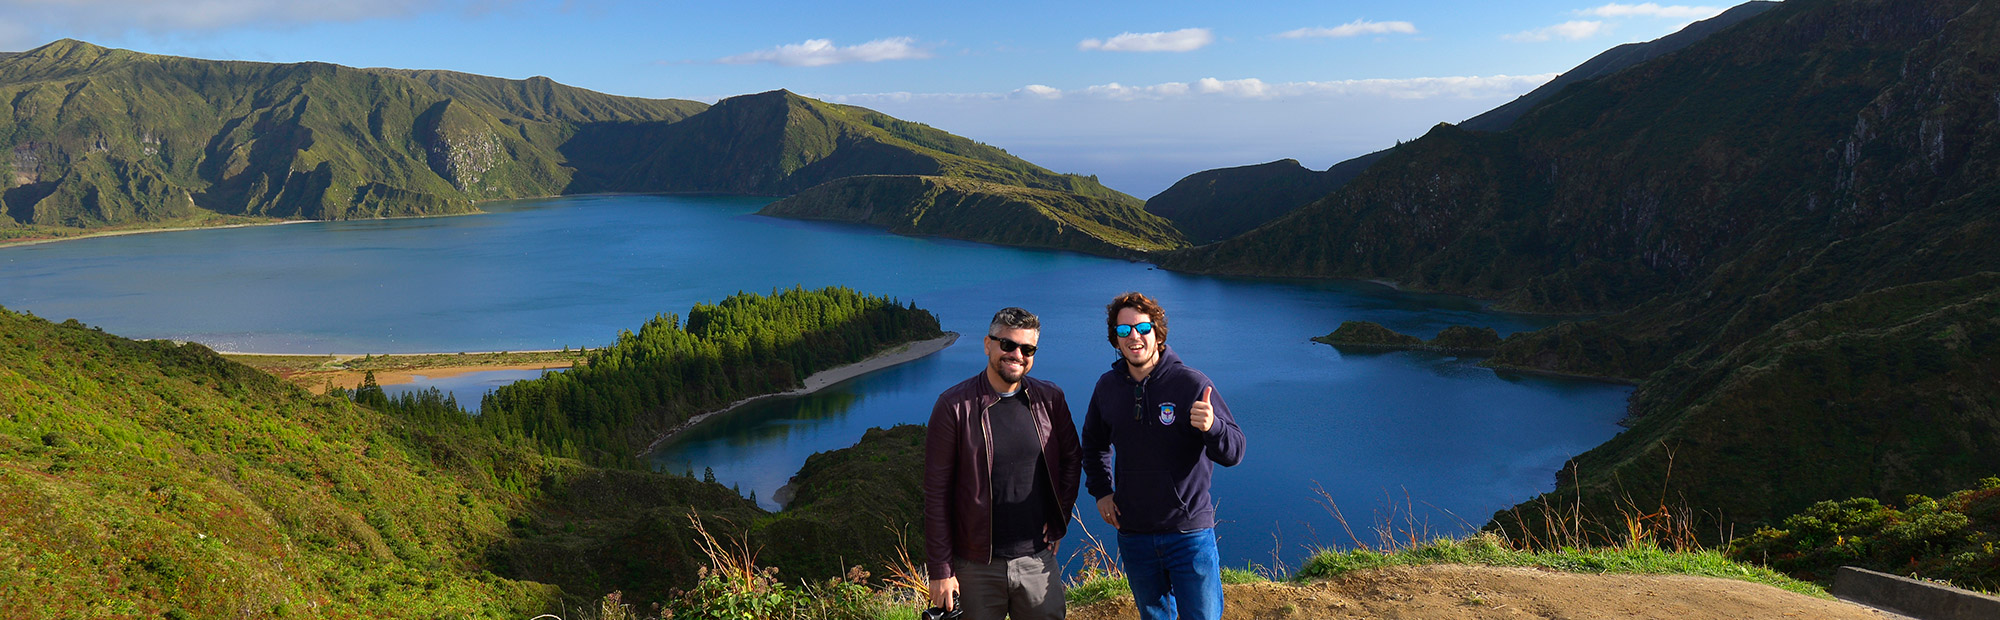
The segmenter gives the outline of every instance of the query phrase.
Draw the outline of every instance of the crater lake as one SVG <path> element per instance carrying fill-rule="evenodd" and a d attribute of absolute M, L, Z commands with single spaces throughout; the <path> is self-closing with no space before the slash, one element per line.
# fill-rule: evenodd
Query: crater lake
<path fill-rule="evenodd" d="M 195 341 L 221 351 L 356 354 L 552 349 L 601 346 L 659 313 L 679 313 L 737 292 L 838 285 L 918 304 L 965 337 L 939 354 L 847 381 L 810 395 L 760 401 L 692 428 L 648 456 L 657 469 L 675 473 L 713 468 L 718 479 L 774 510 L 779 490 L 810 454 L 850 446 L 870 427 L 925 422 L 938 392 L 982 369 L 980 338 L 996 309 L 1016 305 L 1041 315 L 1044 327 L 1033 375 L 1068 390 L 1079 424 L 1092 385 L 1116 357 L 1104 334 L 1103 307 L 1118 293 L 1140 290 L 1160 300 L 1170 320 L 1169 346 L 1215 381 L 1248 439 L 1243 464 L 1217 470 L 1218 536 L 1226 565 L 1297 563 L 1312 546 L 1350 545 L 1349 530 L 1368 543 L 1379 524 L 1443 535 L 1468 533 L 1499 510 L 1551 488 L 1561 463 L 1617 434 L 1629 385 L 1495 373 L 1468 359 L 1418 352 L 1347 354 L 1309 340 L 1349 320 L 1366 320 L 1426 338 L 1453 324 L 1491 327 L 1504 334 L 1543 327 L 1555 319 L 1490 311 L 1479 300 L 1402 292 L 1365 282 L 1238 279 L 1181 274 L 1123 260 L 896 235 L 860 226 L 785 220 L 752 214 L 770 199 L 729 197 L 587 196 L 487 204 L 483 214 L 441 218 L 326 222 L 129 235 L 0 248 L 0 305 L 58 321 L 73 318 L 122 336 Z M 472 373 L 443 382 L 469 404 L 493 384 L 534 374 Z M 1081 520 L 1103 541 L 1110 530 L 1085 509 Z M 1064 555 L 1081 548 L 1082 529 L 1073 527 Z M 1346 515 L 1345 527 L 1330 513 L 1328 501 Z"/>

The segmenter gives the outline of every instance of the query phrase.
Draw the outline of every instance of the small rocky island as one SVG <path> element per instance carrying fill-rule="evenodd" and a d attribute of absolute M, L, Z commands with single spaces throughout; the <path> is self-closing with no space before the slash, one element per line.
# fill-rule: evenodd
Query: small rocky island
<path fill-rule="evenodd" d="M 1496 352 L 1502 341 L 1496 330 L 1488 327 L 1455 326 L 1447 327 L 1429 341 L 1395 331 L 1376 323 L 1365 321 L 1345 321 L 1334 331 L 1326 335 L 1312 338 L 1313 341 L 1328 344 L 1336 347 L 1369 350 L 1422 350 L 1462 356 L 1491 356 Z"/>

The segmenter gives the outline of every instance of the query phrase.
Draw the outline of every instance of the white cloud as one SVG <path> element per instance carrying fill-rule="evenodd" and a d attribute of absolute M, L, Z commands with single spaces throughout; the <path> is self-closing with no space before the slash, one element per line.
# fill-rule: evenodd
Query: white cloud
<path fill-rule="evenodd" d="M 830 39 L 814 39 L 796 44 L 782 45 L 775 48 L 720 58 L 717 62 L 728 64 L 772 63 L 781 65 L 810 67 L 855 62 L 877 62 L 891 60 L 921 59 L 932 57 L 929 51 L 917 45 L 915 39 L 908 37 L 897 37 L 872 41 L 854 46 L 838 47 Z"/>
<path fill-rule="evenodd" d="M 1168 82 L 1152 85 L 1130 86 L 1115 82 L 1067 91 L 1036 83 L 1007 93 L 912 93 L 904 92 L 813 96 L 835 102 L 864 105 L 888 102 L 1035 99 L 1041 100 L 1072 99 L 1125 101 L 1214 99 L 1265 100 L 1319 97 L 1367 97 L 1401 99 L 1480 98 L 1518 95 L 1550 81 L 1559 74 L 1517 76 L 1503 75 L 1289 82 L 1273 83 L 1254 78 L 1228 80 L 1204 78 L 1191 82 Z"/>
<path fill-rule="evenodd" d="M 1055 99 L 1062 97 L 1062 92 L 1058 89 L 1049 86 L 1038 84 L 1030 84 L 1014 92 L 1026 96 L 1045 99 Z"/>
<path fill-rule="evenodd" d="M 1654 3 L 1648 2 L 1640 4 L 1626 4 L 1612 3 L 1589 9 L 1577 10 L 1576 14 L 1608 18 L 1635 17 L 1646 17 L 1680 19 L 1705 19 L 1723 13 L 1725 7 L 1680 5 L 1664 6 Z"/>
<path fill-rule="evenodd" d="M 1196 50 L 1211 44 L 1215 38 L 1211 30 L 1206 28 L 1188 28 L 1169 32 L 1141 33 L 1123 33 L 1107 40 L 1089 39 L 1079 42 L 1078 49 L 1088 51 L 1143 52 L 1186 52 Z"/>
<path fill-rule="evenodd" d="M 1519 42 L 1544 42 L 1552 39 L 1579 40 L 1592 37 L 1607 30 L 1603 21 L 1570 21 L 1564 23 L 1533 30 L 1502 36 L 1504 40 Z"/>
<path fill-rule="evenodd" d="M 1298 38 L 1340 38 L 1371 34 L 1414 34 L 1418 32 L 1413 23 L 1405 21 L 1381 22 L 1371 22 L 1362 20 L 1355 21 L 1332 28 L 1319 27 L 1315 28 L 1301 28 L 1273 35 L 1277 38 L 1293 39 Z"/>
<path fill-rule="evenodd" d="M 131 31 L 160 32 L 183 31 L 203 31 L 250 24 L 283 26 L 322 22 L 344 22 L 410 15 L 438 10 L 455 10 L 477 13 L 515 0 L 343 0 L 335 2 L 300 2 L 292 0 L 201 0 L 193 2 L 168 2 L 157 0 L 0 0 L 0 22 L 31 24 L 48 31 L 96 35 L 111 35 Z"/>

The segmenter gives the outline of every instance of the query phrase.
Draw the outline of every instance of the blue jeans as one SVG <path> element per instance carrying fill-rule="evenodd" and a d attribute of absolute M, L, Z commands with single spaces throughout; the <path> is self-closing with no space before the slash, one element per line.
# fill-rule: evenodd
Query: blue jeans
<path fill-rule="evenodd" d="M 1117 543 L 1141 620 L 1221 620 L 1223 607 L 1220 566 L 1214 530 L 1210 528 L 1188 532 L 1161 534 L 1131 534 L 1120 532 Z"/>

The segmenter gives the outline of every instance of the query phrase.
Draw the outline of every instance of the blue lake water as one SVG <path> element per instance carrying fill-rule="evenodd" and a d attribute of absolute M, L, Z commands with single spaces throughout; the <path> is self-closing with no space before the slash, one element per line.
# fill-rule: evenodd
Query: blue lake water
<path fill-rule="evenodd" d="M 1492 512 L 1549 489 L 1560 463 L 1616 435 L 1629 386 L 1498 374 L 1462 359 L 1423 353 L 1348 354 L 1308 341 L 1347 320 L 1371 320 L 1424 338 L 1451 324 L 1490 326 L 1504 334 L 1546 325 L 1546 318 L 1490 312 L 1474 299 L 1403 293 L 1369 283 L 1238 279 L 1188 275 L 1121 260 L 892 235 L 862 227 L 753 216 L 768 199 L 608 196 L 488 204 L 488 214 L 444 218 L 339 222 L 136 235 L 0 249 L 0 305 L 56 320 L 74 318 L 123 336 L 199 341 L 219 350 L 308 353 L 388 353 L 547 349 L 605 345 L 650 317 L 746 291 L 838 285 L 918 303 L 966 338 L 942 353 L 801 397 L 763 401 L 690 430 L 652 457 L 659 470 L 678 472 L 708 468 L 766 505 L 810 454 L 852 445 L 866 428 L 925 421 L 936 393 L 982 368 L 978 338 L 995 309 L 1016 304 L 1042 315 L 1044 330 L 1034 375 L 1068 388 L 1077 404 L 1115 356 L 1103 335 L 1102 308 L 1115 294 L 1136 289 L 1161 299 L 1170 320 L 1170 346 L 1214 379 L 1248 437 L 1245 462 L 1217 472 L 1218 536 L 1227 563 L 1296 564 L 1310 545 L 1347 545 L 1346 531 L 1318 501 L 1321 488 L 1365 540 L 1380 519 L 1427 525 L 1435 534 L 1461 533 L 1486 521 Z M 452 390 L 469 406 L 488 388 L 539 372 L 503 370 L 414 385 Z M 1109 529 L 1086 510 L 1085 521 L 1102 538 Z"/>

